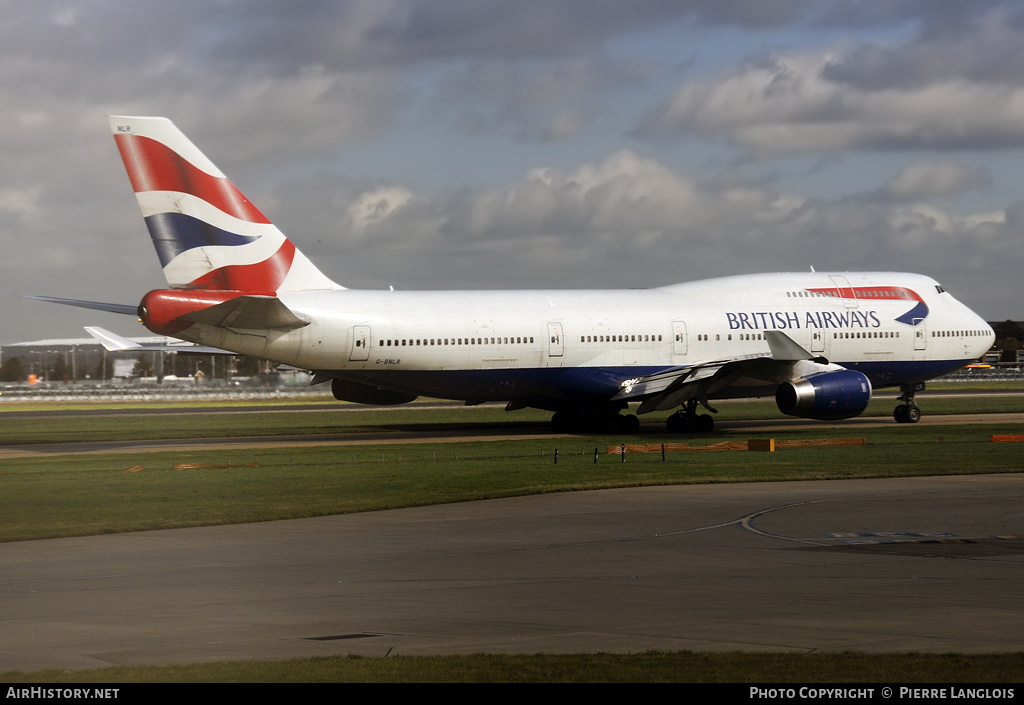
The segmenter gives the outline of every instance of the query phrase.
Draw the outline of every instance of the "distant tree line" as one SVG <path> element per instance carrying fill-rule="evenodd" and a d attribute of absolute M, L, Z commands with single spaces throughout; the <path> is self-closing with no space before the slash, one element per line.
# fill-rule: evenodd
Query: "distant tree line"
<path fill-rule="evenodd" d="M 26 376 L 25 369 L 19 357 L 12 357 L 4 360 L 2 366 L 0 366 L 0 381 L 9 382 L 17 382 L 24 381 Z"/>
<path fill-rule="evenodd" d="M 1017 362 L 1016 352 L 1024 346 L 1024 325 L 1020 322 L 1008 320 L 1001 323 L 991 324 L 996 336 L 994 347 L 1002 351 L 1001 362 Z"/>

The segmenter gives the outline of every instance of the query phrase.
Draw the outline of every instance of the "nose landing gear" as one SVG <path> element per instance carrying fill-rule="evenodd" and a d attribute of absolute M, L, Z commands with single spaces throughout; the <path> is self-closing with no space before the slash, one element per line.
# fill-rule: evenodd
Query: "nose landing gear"
<path fill-rule="evenodd" d="M 914 399 L 915 393 L 924 389 L 924 383 L 900 385 L 903 393 L 898 399 L 901 403 L 894 411 L 894 418 L 897 423 L 917 423 L 921 417 L 921 412 Z"/>

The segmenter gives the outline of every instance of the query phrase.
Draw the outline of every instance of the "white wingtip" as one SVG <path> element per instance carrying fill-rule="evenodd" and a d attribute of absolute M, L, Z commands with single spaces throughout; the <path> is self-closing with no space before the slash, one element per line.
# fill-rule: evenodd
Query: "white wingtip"
<path fill-rule="evenodd" d="M 86 326 L 85 330 L 102 344 L 105 349 L 112 351 L 139 350 L 145 347 L 140 344 L 115 334 L 102 328 L 96 327 Z"/>

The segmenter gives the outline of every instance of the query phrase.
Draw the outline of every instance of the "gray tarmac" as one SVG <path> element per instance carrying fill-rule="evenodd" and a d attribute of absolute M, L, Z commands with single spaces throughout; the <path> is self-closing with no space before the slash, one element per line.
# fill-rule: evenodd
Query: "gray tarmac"
<path fill-rule="evenodd" d="M 280 522 L 0 544 L 0 672 L 335 655 L 627 652 L 657 650 L 1005 652 L 1024 648 L 1024 475 L 1012 475 L 638 488 L 539 496 Z"/>

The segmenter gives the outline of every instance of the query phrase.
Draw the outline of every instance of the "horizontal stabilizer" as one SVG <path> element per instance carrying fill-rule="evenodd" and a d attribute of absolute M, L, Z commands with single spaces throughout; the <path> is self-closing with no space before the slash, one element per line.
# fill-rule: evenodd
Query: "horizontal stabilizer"
<path fill-rule="evenodd" d="M 279 299 L 272 296 L 249 295 L 237 297 L 216 305 L 186 314 L 180 318 L 193 322 L 231 329 L 260 330 L 269 329 L 278 330 L 292 330 L 309 325 L 309 321 L 300 318 Z"/>
<path fill-rule="evenodd" d="M 133 351 L 152 352 L 150 351 L 183 353 L 192 354 L 215 354 L 236 355 L 237 353 L 207 346 L 197 345 L 181 341 L 170 344 L 143 344 L 118 335 L 99 327 L 86 326 L 85 330 L 94 338 L 100 342 L 106 350 L 113 352 Z"/>
<path fill-rule="evenodd" d="M 30 299 L 73 306 L 128 315 L 133 315 L 137 316 L 137 305 L 114 304 L 52 297 L 32 295 L 25 295 L 21 297 Z"/>
<path fill-rule="evenodd" d="M 144 349 L 143 345 L 139 343 L 117 335 L 102 328 L 96 327 L 86 326 L 85 329 L 90 335 L 101 343 L 106 350 L 113 351 L 139 350 Z"/>

